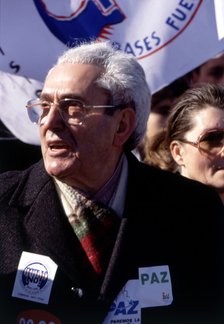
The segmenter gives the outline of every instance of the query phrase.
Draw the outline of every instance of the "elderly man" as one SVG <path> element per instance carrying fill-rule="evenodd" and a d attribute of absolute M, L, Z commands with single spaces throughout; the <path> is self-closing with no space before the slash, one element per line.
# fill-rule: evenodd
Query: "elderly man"
<path fill-rule="evenodd" d="M 91 42 L 70 49 L 63 54 L 47 75 L 40 98 L 31 100 L 26 104 L 31 121 L 39 125 L 43 160 L 23 171 L 13 171 L 0 175 L 0 306 L 2 323 L 66 323 L 105 323 L 175 323 L 209 321 L 213 324 L 217 320 L 222 291 L 223 253 L 223 206 L 216 193 L 206 186 L 174 174 L 152 168 L 138 161 L 131 152 L 139 144 L 145 133 L 150 105 L 150 94 L 143 69 L 136 60 L 129 55 L 115 49 L 107 43 Z"/>

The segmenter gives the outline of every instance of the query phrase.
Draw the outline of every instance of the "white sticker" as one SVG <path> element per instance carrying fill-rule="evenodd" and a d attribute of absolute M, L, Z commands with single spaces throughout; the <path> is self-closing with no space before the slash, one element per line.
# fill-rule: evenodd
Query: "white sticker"
<path fill-rule="evenodd" d="M 139 279 L 131 280 L 127 281 L 126 285 L 122 289 L 112 304 L 109 310 L 108 314 L 103 323 L 104 324 L 127 323 L 136 323 L 141 324 L 141 308 L 145 308 L 170 305 L 173 300 L 172 288 L 169 267 L 165 265 L 161 266 L 139 268 Z"/>
<path fill-rule="evenodd" d="M 136 323 L 140 324 L 141 322 L 141 312 L 139 299 L 138 295 L 139 289 L 139 280 L 129 280 L 118 295 L 117 297 L 112 304 L 109 310 L 108 314 L 103 323 L 103 324 L 124 323 Z"/>
<path fill-rule="evenodd" d="M 12 296 L 14 297 L 44 304 L 48 304 L 53 282 L 54 280 L 56 271 L 58 266 L 47 256 L 26 252 L 22 252 L 17 272 L 13 289 Z"/>
<path fill-rule="evenodd" d="M 173 298 L 169 267 L 166 265 L 162 266 L 149 267 L 139 268 L 139 281 L 140 287 L 139 292 L 139 296 L 141 303 L 141 308 L 149 307 L 164 306 L 172 304 Z"/>

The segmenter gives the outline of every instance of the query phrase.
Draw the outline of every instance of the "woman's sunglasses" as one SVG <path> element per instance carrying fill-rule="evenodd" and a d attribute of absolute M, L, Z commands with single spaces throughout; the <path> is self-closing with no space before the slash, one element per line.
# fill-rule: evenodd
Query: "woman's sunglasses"
<path fill-rule="evenodd" d="M 205 155 L 216 155 L 220 154 L 223 149 L 224 145 L 224 129 L 212 129 L 202 133 L 199 137 L 196 142 L 186 140 L 184 139 L 180 141 L 191 145 L 197 148 L 201 154 Z"/>

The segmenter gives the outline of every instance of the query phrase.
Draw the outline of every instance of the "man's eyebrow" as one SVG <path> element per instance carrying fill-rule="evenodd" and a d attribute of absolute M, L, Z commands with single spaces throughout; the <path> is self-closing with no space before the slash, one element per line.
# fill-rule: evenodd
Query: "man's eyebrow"
<path fill-rule="evenodd" d="M 60 99 L 68 98 L 80 100 L 83 100 L 83 97 L 80 95 L 76 93 L 65 93 L 60 95 Z"/>
<path fill-rule="evenodd" d="M 40 99 L 43 100 L 51 100 L 51 96 L 49 94 L 45 93 L 41 93 L 40 95 Z"/>
<path fill-rule="evenodd" d="M 59 100 L 67 98 L 76 99 L 82 101 L 83 101 L 83 97 L 81 95 L 73 93 L 64 93 L 59 96 Z M 40 95 L 40 99 L 43 100 L 51 101 L 52 99 L 52 95 L 47 93 L 44 93 Z"/>

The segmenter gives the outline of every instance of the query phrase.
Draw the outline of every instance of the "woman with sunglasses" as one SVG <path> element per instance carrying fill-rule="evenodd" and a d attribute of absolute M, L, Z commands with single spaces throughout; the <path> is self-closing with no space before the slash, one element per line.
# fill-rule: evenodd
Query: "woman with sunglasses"
<path fill-rule="evenodd" d="M 201 182 L 215 188 L 224 203 L 224 86 L 220 85 L 202 84 L 194 88 L 189 89 L 178 99 L 169 116 L 167 128 L 165 136 L 165 147 L 169 149 L 172 156 L 177 165 L 179 173 L 184 176 Z M 169 170 L 169 165 L 166 166 Z"/>

